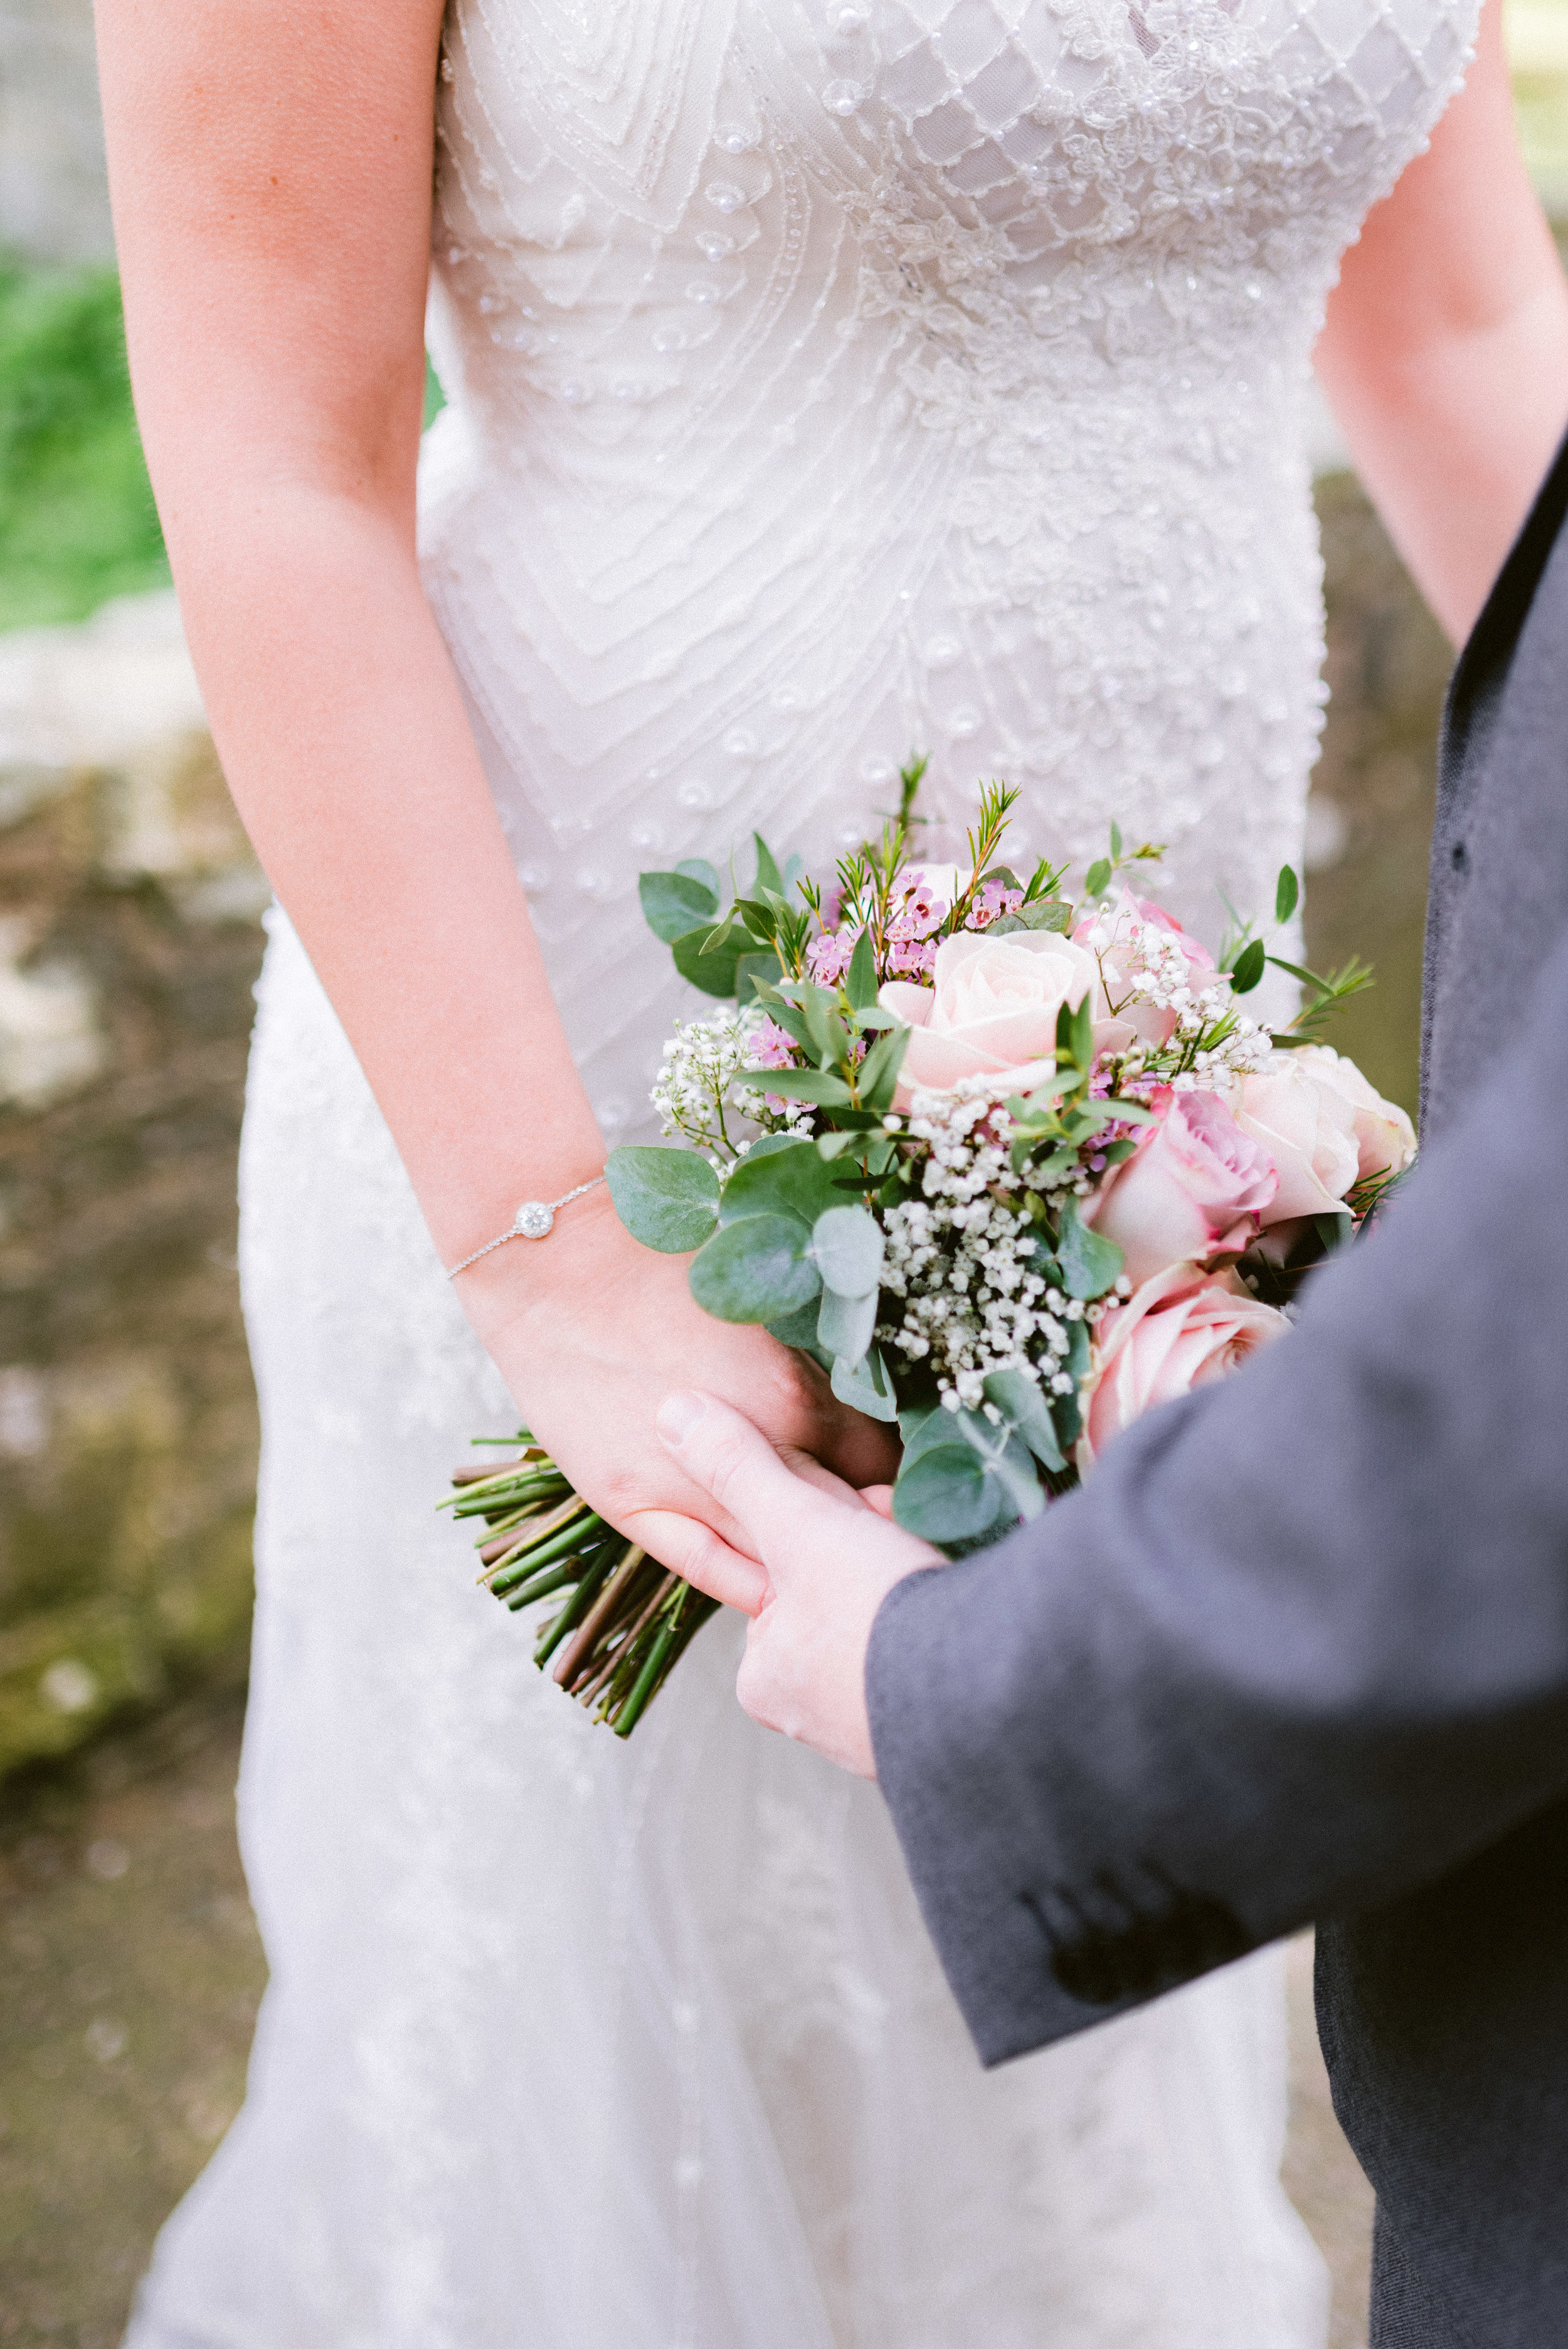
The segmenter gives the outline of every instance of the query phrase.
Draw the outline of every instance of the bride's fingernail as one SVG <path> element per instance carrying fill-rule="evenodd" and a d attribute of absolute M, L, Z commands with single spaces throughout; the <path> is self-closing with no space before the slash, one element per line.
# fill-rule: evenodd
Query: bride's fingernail
<path fill-rule="evenodd" d="M 707 1408 L 707 1398 L 693 1391 L 678 1391 L 668 1396 L 658 1409 L 656 1422 L 660 1434 L 668 1444 L 680 1445 Z"/>

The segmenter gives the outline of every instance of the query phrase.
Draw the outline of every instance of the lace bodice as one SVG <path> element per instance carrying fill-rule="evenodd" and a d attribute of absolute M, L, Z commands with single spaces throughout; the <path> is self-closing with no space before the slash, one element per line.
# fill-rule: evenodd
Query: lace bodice
<path fill-rule="evenodd" d="M 454 406 L 433 434 L 426 483 L 426 574 L 490 739 L 498 792 L 565 999 L 602 966 L 606 928 L 582 917 L 595 904 L 627 907 L 639 864 L 728 851 L 757 823 L 820 858 L 873 823 L 902 757 L 928 749 L 938 801 L 960 815 L 976 776 L 999 772 L 1024 788 L 1030 845 L 1088 855 L 1111 818 L 1171 843 L 1170 888 L 1186 914 L 1212 926 L 1218 882 L 1242 905 L 1261 904 L 1278 860 L 1295 853 L 1320 713 L 1318 573 L 1301 430 L 1309 351 L 1343 246 L 1426 136 L 1463 67 L 1475 0 L 622 0 L 621 5 L 453 0 L 443 57 L 432 343 Z M 657 957 L 631 939 L 641 1016 L 576 1036 L 612 1133 L 634 1117 L 670 999 Z"/>

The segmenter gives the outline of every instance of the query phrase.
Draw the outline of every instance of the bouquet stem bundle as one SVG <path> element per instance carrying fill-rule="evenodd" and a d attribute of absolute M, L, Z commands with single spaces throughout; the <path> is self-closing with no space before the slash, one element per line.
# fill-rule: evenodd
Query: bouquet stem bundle
<path fill-rule="evenodd" d="M 524 1446 L 517 1457 L 496 1468 L 462 1466 L 453 1475 L 454 1492 L 444 1504 L 459 1519 L 483 1519 L 476 1543 L 481 1568 L 480 1582 L 513 1612 L 563 1593 L 564 1602 L 541 1624 L 533 1659 L 542 1671 L 555 1658 L 552 1679 L 622 1737 L 629 1735 L 701 1625 L 717 1610 L 717 1603 L 663 1568 L 591 1509 L 526 1429 L 514 1439 L 477 1439 Z"/>

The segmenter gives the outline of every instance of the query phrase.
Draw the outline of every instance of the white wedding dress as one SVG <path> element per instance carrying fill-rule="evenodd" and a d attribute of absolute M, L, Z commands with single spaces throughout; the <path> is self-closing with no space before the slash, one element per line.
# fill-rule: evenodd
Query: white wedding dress
<path fill-rule="evenodd" d="M 1309 348 L 1340 250 L 1429 129 L 1462 70 L 1472 0 L 453 0 L 442 62 L 432 342 L 451 404 L 428 438 L 422 497 L 425 580 L 460 672 L 567 1023 L 609 1141 L 650 1131 L 645 1089 L 682 992 L 637 914 L 636 871 L 698 853 L 748 875 L 749 829 L 820 866 L 872 826 L 911 749 L 931 751 L 934 803 L 961 819 L 983 775 L 1018 784 L 1028 846 L 1083 858 L 1109 826 L 1167 842 L 1170 902 L 1212 931 L 1219 887 L 1258 908 L 1298 844 L 1321 706 L 1319 573 L 1302 437 Z M 443 1278 L 382 1123 L 299 947 L 280 919 L 267 957 L 243 1155 L 243 1278 L 264 1419 L 254 1685 L 240 1796 L 245 1858 L 273 1971 L 242 2117 L 163 2236 L 129 2338 L 138 2349 L 1319 2349 L 1324 2276 L 1277 2180 L 1284 2102 L 1281 1972 L 1270 1953 L 1060 2047 L 983 2076 L 923 1934 L 878 1794 L 749 1725 L 732 1701 L 738 1625 L 710 1626 L 629 1745 L 598 1729 L 532 1670 L 524 1628 L 474 1587 L 469 1549 L 434 1507 L 467 1436 L 516 1418 Z"/>

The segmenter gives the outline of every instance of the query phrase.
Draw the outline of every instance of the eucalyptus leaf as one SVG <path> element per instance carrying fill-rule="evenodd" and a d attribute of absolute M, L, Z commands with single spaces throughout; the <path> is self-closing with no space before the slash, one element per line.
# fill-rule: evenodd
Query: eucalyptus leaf
<path fill-rule="evenodd" d="M 1097 1299 L 1111 1289 L 1124 1265 L 1123 1252 L 1118 1245 L 1087 1227 L 1081 1221 L 1076 1200 L 1069 1195 L 1061 1210 L 1057 1254 L 1068 1295 L 1087 1301 Z"/>
<path fill-rule="evenodd" d="M 649 872 L 639 875 L 638 887 L 643 914 L 650 928 L 665 943 L 673 945 L 676 939 L 700 923 L 710 922 L 720 912 L 717 887 L 711 888 L 696 875 L 676 872 Z"/>
<path fill-rule="evenodd" d="M 872 1216 L 863 1208 L 834 1205 L 818 1216 L 812 1231 L 812 1253 L 826 1288 L 845 1298 L 855 1299 L 874 1295 L 879 1284 L 884 1252 L 883 1234 Z"/>
<path fill-rule="evenodd" d="M 954 1439 L 953 1415 L 942 1405 L 930 1403 L 900 1409 L 899 1426 L 904 1465 L 908 1464 L 920 1452 L 940 1444 L 951 1444 Z"/>
<path fill-rule="evenodd" d="M 890 1424 L 897 1420 L 897 1408 L 891 1381 L 879 1350 L 873 1349 L 851 1367 L 841 1357 L 835 1360 L 830 1378 L 831 1390 L 837 1398 L 869 1417 Z"/>
<path fill-rule="evenodd" d="M 983 1413 L 965 1409 L 954 1416 L 960 1434 L 985 1461 L 988 1474 L 995 1477 L 1011 1504 L 1011 1514 L 1029 1521 L 1040 1513 L 1046 1501 L 1028 1448 L 1006 1428 L 996 1428 Z"/>
<path fill-rule="evenodd" d="M 815 1222 L 826 1211 L 843 1204 L 834 1188 L 832 1167 L 820 1157 L 813 1140 L 773 1136 L 754 1145 L 732 1174 L 725 1186 L 718 1211 L 720 1224 L 727 1225 L 741 1217 L 777 1214 L 792 1217 L 801 1226 L 800 1246 L 809 1248 Z"/>
<path fill-rule="evenodd" d="M 1295 871 L 1286 864 L 1280 871 L 1276 886 L 1275 922 L 1282 925 L 1289 920 L 1295 910 L 1299 898 L 1299 884 Z"/>
<path fill-rule="evenodd" d="M 809 1233 L 794 1216 L 760 1214 L 724 1224 L 693 1259 L 688 1277 L 691 1292 L 702 1309 L 721 1319 L 737 1323 L 768 1323 L 791 1315 L 817 1295 L 820 1278 L 808 1254 Z"/>
<path fill-rule="evenodd" d="M 1098 897 L 1105 892 L 1111 877 L 1112 869 L 1109 860 L 1099 859 L 1090 866 L 1086 877 L 1086 891 L 1090 897 Z"/>
<path fill-rule="evenodd" d="M 780 896 L 784 895 L 784 880 L 775 858 L 759 833 L 754 833 L 754 841 L 757 851 L 757 865 L 756 888 L 758 893 L 765 888 Z"/>
<path fill-rule="evenodd" d="M 738 957 L 736 968 L 736 992 L 738 1002 L 744 1004 L 759 999 L 759 985 L 769 985 L 779 978 L 781 968 L 777 953 L 769 949 L 763 952 L 744 953 Z"/>
<path fill-rule="evenodd" d="M 893 1520 L 908 1531 L 942 1547 L 974 1540 L 1013 1514 L 998 1480 L 989 1474 L 979 1454 L 960 1437 L 930 1445 L 903 1464 L 892 1490 Z"/>
<path fill-rule="evenodd" d="M 769 1333 L 781 1342 L 795 1349 L 814 1353 L 819 1351 L 817 1333 L 818 1306 L 815 1300 L 810 1299 L 791 1313 L 766 1324 Z"/>
<path fill-rule="evenodd" d="M 824 1285 L 820 1303 L 816 1335 L 819 1344 L 835 1359 L 852 1368 L 864 1358 L 874 1338 L 878 1302 L 876 1290 L 858 1298 L 841 1294 Z M 853 1209 L 836 1212 L 856 1213 Z"/>
<path fill-rule="evenodd" d="M 719 1184 L 707 1160 L 687 1150 L 624 1144 L 609 1152 L 605 1171 L 613 1202 L 623 1226 L 644 1245 L 665 1253 L 683 1253 L 698 1247 L 715 1232 L 719 1208 Z"/>
<path fill-rule="evenodd" d="M 723 999 L 736 995 L 738 968 L 742 956 L 756 952 L 752 942 L 739 925 L 728 923 L 717 934 L 707 925 L 689 930 L 673 941 L 672 953 L 679 975 L 709 995 Z M 717 943 L 710 946 L 707 942 L 717 936 Z"/>
<path fill-rule="evenodd" d="M 695 858 L 679 861 L 675 869 L 678 874 L 698 881 L 708 889 L 717 905 L 722 899 L 722 885 L 720 876 L 716 868 L 706 859 Z"/>
<path fill-rule="evenodd" d="M 1019 1369 L 988 1373 L 984 1383 L 985 1398 L 1001 1412 L 1004 1424 L 1017 1435 L 1047 1469 L 1060 1473 L 1067 1464 L 1058 1444 L 1047 1402 L 1038 1384 Z"/>
<path fill-rule="evenodd" d="M 1015 918 L 1031 931 L 1065 932 L 1071 926 L 1075 909 L 1070 904 L 1052 897 L 1026 902 Z"/>

